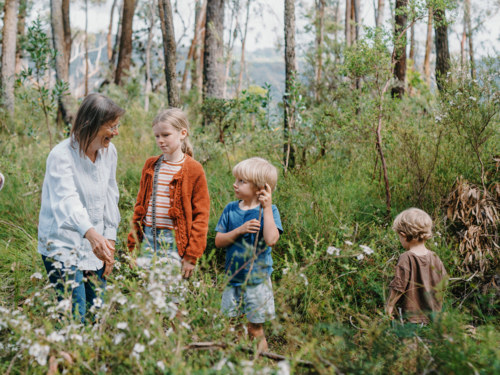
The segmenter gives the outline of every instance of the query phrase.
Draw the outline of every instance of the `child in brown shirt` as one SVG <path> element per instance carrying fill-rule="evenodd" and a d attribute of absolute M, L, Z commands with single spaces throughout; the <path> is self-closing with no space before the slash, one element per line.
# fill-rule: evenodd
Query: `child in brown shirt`
<path fill-rule="evenodd" d="M 445 283 L 447 274 L 443 264 L 437 254 L 425 248 L 425 241 L 432 237 L 432 218 L 425 212 L 416 208 L 411 208 L 399 214 L 394 221 L 393 229 L 399 236 L 401 244 L 407 251 L 399 257 L 395 270 L 395 276 L 389 286 L 391 293 L 386 307 L 388 315 L 392 316 L 395 305 L 402 309 L 402 314 L 412 323 L 429 323 L 429 313 L 442 311 L 442 290 Z"/>

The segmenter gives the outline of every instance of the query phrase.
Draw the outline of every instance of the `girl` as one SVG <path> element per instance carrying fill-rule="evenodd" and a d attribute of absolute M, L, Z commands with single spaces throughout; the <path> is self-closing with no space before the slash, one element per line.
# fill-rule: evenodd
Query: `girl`
<path fill-rule="evenodd" d="M 154 118 L 152 129 L 158 146 L 163 155 L 148 158 L 143 168 L 138 195 L 133 214 L 132 229 L 128 237 L 128 247 L 131 252 L 142 242 L 148 245 L 143 254 L 146 258 L 154 258 L 161 250 L 186 279 L 192 275 L 196 262 L 202 255 L 206 247 L 210 203 L 207 183 L 203 167 L 193 159 L 193 149 L 189 139 L 189 123 L 183 111 L 175 107 L 163 111 Z M 178 303 L 175 297 L 172 302 Z"/>

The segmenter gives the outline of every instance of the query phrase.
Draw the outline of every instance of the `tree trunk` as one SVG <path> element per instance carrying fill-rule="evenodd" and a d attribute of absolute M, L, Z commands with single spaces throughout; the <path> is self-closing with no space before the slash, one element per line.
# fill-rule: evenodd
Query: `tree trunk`
<path fill-rule="evenodd" d="M 108 62 L 111 62 L 112 57 L 113 53 L 112 34 L 112 29 L 114 14 L 116 6 L 117 0 L 113 0 L 113 1 L 110 14 L 110 22 L 108 30 L 107 41 L 107 50 Z"/>
<path fill-rule="evenodd" d="M 295 73 L 296 66 L 295 41 L 295 0 L 285 0 L 285 13 L 284 17 L 285 31 L 285 59 L 286 81 L 285 93 L 289 95 L 291 91 Z M 285 175 L 289 168 L 294 168 L 295 164 L 295 152 L 291 142 L 291 132 L 294 128 L 294 103 L 292 102 L 293 98 L 290 96 L 284 96 L 284 137 L 284 157 Z"/>
<path fill-rule="evenodd" d="M 190 60 L 194 61 L 195 51 L 196 53 L 197 40 L 199 36 L 199 31 L 203 24 L 203 20 L 206 16 L 206 7 L 207 1 L 205 0 L 202 7 L 197 13 L 194 33 L 192 41 L 186 60 L 185 68 L 182 80 L 181 88 L 181 92 L 185 94 L 186 90 L 187 82 L 190 65 Z M 193 75 L 191 78 L 194 79 Z M 194 71 L 191 69 L 192 73 Z"/>
<path fill-rule="evenodd" d="M 245 48 L 248 28 L 250 9 L 251 0 L 247 0 L 247 11 L 244 29 L 244 32 L 242 38 L 242 47 L 240 64 L 239 79 L 238 77 L 237 95 L 239 95 L 240 94 L 242 85 L 244 69 L 245 65 Z"/>
<path fill-rule="evenodd" d="M 450 55 L 448 41 L 448 34 L 445 13 L 443 10 L 436 10 L 435 15 L 435 21 L 436 25 L 435 30 L 435 37 L 436 59 L 436 81 L 438 85 L 438 89 L 442 90 L 441 80 L 445 79 L 447 74 L 450 69 Z"/>
<path fill-rule="evenodd" d="M 70 21 L 70 0 L 62 0 L 62 10 L 63 22 L 64 36 L 65 44 L 66 48 L 65 49 L 67 60 L 68 68 L 69 72 L 69 62 L 71 54 L 72 43 L 72 39 Z"/>
<path fill-rule="evenodd" d="M 415 43 L 416 45 L 415 36 L 415 24 L 412 24 L 411 28 L 411 32 L 410 51 L 409 58 L 414 64 L 415 60 Z"/>
<path fill-rule="evenodd" d="M 235 0 L 233 4 L 234 8 L 232 13 L 230 25 L 229 29 L 230 33 L 230 37 L 228 42 L 227 51 L 227 55 L 225 63 L 225 70 L 223 84 L 223 98 L 227 98 L 227 84 L 229 77 L 232 60 L 232 55 L 235 41 L 237 36 L 238 24 L 239 10 L 240 0 Z M 235 26 L 232 30 L 232 21 L 233 17 L 235 20 Z"/>
<path fill-rule="evenodd" d="M 224 66 L 223 60 L 224 48 L 223 40 L 224 22 L 224 0 L 208 0 L 207 7 L 205 33 L 204 62 L 203 68 L 204 84 L 204 97 L 211 97 L 222 98 L 224 86 L 223 82 Z"/>
<path fill-rule="evenodd" d="M 197 48 L 199 59 L 198 57 L 198 62 L 196 68 L 196 80 L 197 78 L 196 86 L 201 99 L 203 92 L 204 73 L 203 75 L 204 67 L 204 50 L 206 30 L 206 18 L 205 18 L 202 29 L 200 31 L 200 36 L 198 42 L 198 48 Z"/>
<path fill-rule="evenodd" d="M 384 0 L 378 0 L 378 8 L 377 13 L 376 26 L 378 27 L 382 27 L 384 19 L 384 10 L 385 4 Z"/>
<path fill-rule="evenodd" d="M 431 71 L 430 60 L 432 49 L 432 26 L 433 22 L 432 17 L 433 12 L 432 9 L 429 9 L 428 23 L 427 28 L 427 33 L 426 46 L 424 62 L 424 73 L 426 81 L 430 89 L 431 83 Z"/>
<path fill-rule="evenodd" d="M 17 29 L 16 52 L 15 73 L 18 74 L 21 72 L 21 67 L 23 56 L 23 44 L 25 36 L 25 27 L 27 11 L 27 0 L 20 0 L 18 15 Z"/>
<path fill-rule="evenodd" d="M 352 7 L 351 2 L 353 0 L 346 0 L 346 9 L 345 28 L 345 35 L 346 45 L 347 47 L 351 46 L 351 27 L 350 23 L 351 17 L 351 11 Z"/>
<path fill-rule="evenodd" d="M 1 83 L 4 99 L 4 106 L 12 116 L 14 113 L 14 89 L 16 54 L 17 20 L 18 0 L 5 0 L 4 11 L 2 43 L 2 50 Z"/>
<path fill-rule="evenodd" d="M 471 75 L 474 80 L 475 76 L 475 62 L 474 58 L 473 37 L 473 31 L 471 25 L 471 11 L 470 0 L 466 0 L 465 3 L 465 7 L 464 11 L 465 15 L 466 23 L 468 31 L 469 49 L 469 53 L 471 69 Z"/>
<path fill-rule="evenodd" d="M 121 32 L 119 48 L 118 62 L 115 74 L 115 85 L 122 85 L 122 78 L 130 68 L 131 64 L 132 48 L 132 35 L 133 19 L 135 7 L 135 3 L 134 0 L 124 0 L 123 7 L 122 29 Z"/>
<path fill-rule="evenodd" d="M 396 62 L 394 70 L 394 75 L 398 82 L 398 86 L 392 88 L 391 93 L 393 97 L 402 98 L 405 92 L 405 84 L 407 60 L 406 48 L 407 42 L 406 34 L 399 40 L 399 45 L 395 46 Z M 396 35 L 399 35 L 403 31 L 406 26 L 407 18 L 406 12 L 407 6 L 407 0 L 396 0 L 396 8 L 395 25 Z"/>
<path fill-rule="evenodd" d="M 320 99 L 320 84 L 322 76 L 322 64 L 324 37 L 324 20 L 325 0 L 316 0 L 316 52 L 317 56 L 316 67 L 316 87 L 315 91 L 316 95 L 316 100 L 319 101 Z"/>
<path fill-rule="evenodd" d="M 67 52 L 68 50 L 65 30 L 64 19 L 68 20 L 70 18 L 63 15 L 63 4 L 62 0 L 51 0 L 51 10 L 50 14 L 51 18 L 51 25 L 54 49 L 55 48 L 58 52 L 55 59 L 56 80 L 61 81 L 68 82 L 69 76 L 69 61 L 70 57 Z M 59 107 L 60 119 L 67 125 L 71 123 L 73 115 L 71 111 L 71 102 L 68 94 L 59 99 Z"/>
<path fill-rule="evenodd" d="M 113 76 L 114 76 L 116 67 L 116 61 L 118 53 L 121 35 L 122 33 L 123 8 L 123 1 L 122 1 L 119 7 L 118 14 L 119 19 L 118 22 L 118 28 L 112 53 L 111 59 L 109 64 L 112 75 Z"/>
<path fill-rule="evenodd" d="M 355 40 L 358 41 L 359 37 L 359 27 L 361 19 L 360 16 L 360 10 L 359 1 L 361 0 L 352 0 L 354 11 L 354 17 L 353 17 L 356 24 L 354 29 L 355 33 Z"/>
<path fill-rule="evenodd" d="M 159 0 L 158 4 L 159 6 L 159 12 L 163 38 L 165 65 L 165 75 L 167 87 L 167 91 L 169 106 L 178 108 L 180 105 L 179 96 L 179 92 L 177 84 L 176 63 L 176 44 L 174 30 L 172 11 L 170 0 Z"/>
<path fill-rule="evenodd" d="M 146 48 L 146 73 L 145 96 L 145 106 L 144 108 L 146 112 L 149 110 L 149 94 L 151 91 L 151 84 L 150 57 L 151 53 L 152 41 L 154 33 L 155 21 L 156 23 L 155 16 L 155 0 L 149 1 L 149 20 L 150 22 L 148 36 L 148 40 Z"/>
<path fill-rule="evenodd" d="M 88 0 L 85 0 L 85 88 L 84 95 L 87 96 L 88 94 L 88 83 L 89 67 L 88 46 Z"/>

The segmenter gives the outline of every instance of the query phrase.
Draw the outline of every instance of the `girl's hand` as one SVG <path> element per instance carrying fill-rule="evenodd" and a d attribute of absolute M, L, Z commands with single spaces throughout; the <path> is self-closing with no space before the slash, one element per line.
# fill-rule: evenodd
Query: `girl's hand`
<path fill-rule="evenodd" d="M 272 206 L 272 191 L 269 185 L 266 183 L 265 187 L 256 193 L 259 194 L 259 201 L 263 209 L 267 208 Z"/>
<path fill-rule="evenodd" d="M 85 238 L 90 242 L 92 250 L 98 259 L 105 262 L 113 262 L 112 255 L 114 253 L 115 249 L 111 242 L 97 232 L 94 228 L 90 228 L 85 234 Z"/>
<path fill-rule="evenodd" d="M 196 266 L 192 264 L 188 261 L 183 259 L 181 261 L 182 266 L 182 270 L 181 273 L 183 278 L 186 279 L 187 279 L 193 275 L 195 267 Z"/>

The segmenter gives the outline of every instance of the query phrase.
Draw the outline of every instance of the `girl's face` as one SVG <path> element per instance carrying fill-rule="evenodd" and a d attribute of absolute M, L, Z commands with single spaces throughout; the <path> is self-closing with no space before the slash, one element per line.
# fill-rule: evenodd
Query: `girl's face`
<path fill-rule="evenodd" d="M 186 138 L 187 134 L 187 129 L 178 130 L 169 124 L 163 123 L 158 123 L 153 126 L 153 131 L 157 145 L 161 149 L 164 154 L 172 154 L 180 148 L 182 143 L 182 140 Z"/>
<path fill-rule="evenodd" d="M 246 181 L 240 178 L 236 178 L 235 182 L 233 185 L 234 190 L 237 198 L 243 200 L 253 199 L 256 194 L 258 190 L 252 182 Z"/>

